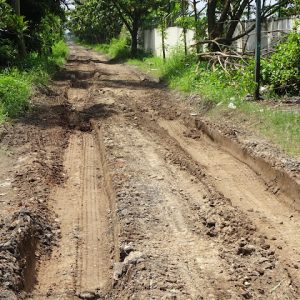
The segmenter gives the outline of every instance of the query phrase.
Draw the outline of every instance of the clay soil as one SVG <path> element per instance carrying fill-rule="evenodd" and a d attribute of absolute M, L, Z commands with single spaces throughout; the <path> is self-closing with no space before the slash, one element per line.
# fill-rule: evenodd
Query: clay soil
<path fill-rule="evenodd" d="M 288 157 L 262 142 L 237 138 L 237 131 L 203 122 L 193 111 L 193 107 L 165 87 L 131 67 L 109 61 L 106 57 L 79 46 L 71 45 L 71 54 L 64 69 L 57 74 L 49 87 L 40 88 L 32 100 L 32 109 L 22 118 L 0 127 L 0 231 L 0 299 L 54 300 L 59 299 L 202 299 L 206 300 L 265 299 L 287 300 L 300 299 L 300 266 L 299 161 Z"/>

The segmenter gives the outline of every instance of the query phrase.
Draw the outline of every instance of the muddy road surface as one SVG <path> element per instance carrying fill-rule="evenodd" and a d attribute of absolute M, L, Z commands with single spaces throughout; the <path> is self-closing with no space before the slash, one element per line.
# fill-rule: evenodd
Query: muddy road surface
<path fill-rule="evenodd" d="M 7 216 L 1 227 L 7 240 L 1 240 L 1 270 L 2 299 L 29 299 L 33 300 L 56 299 L 203 299 L 207 300 L 244 299 L 300 299 L 300 216 L 294 204 L 298 201 L 265 180 L 244 162 L 235 158 L 194 126 L 195 115 L 189 104 L 175 100 L 176 95 L 157 82 L 131 67 L 111 62 L 106 57 L 72 44 L 71 54 L 64 69 L 57 74 L 52 85 L 41 92 L 33 111 L 6 133 L 2 140 L 6 147 L 1 156 L 7 156 L 1 174 L 0 195 L 9 195 L 13 201 L 0 213 Z M 16 141 L 18 161 L 10 154 L 11 140 Z M 17 142 L 30 129 L 27 141 Z M 17 250 L 13 251 L 9 244 L 12 239 Z"/>

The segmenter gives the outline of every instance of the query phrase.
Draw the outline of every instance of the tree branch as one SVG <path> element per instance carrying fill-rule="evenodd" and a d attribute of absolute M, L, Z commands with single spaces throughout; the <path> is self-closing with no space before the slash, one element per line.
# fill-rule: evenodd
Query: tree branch
<path fill-rule="evenodd" d="M 130 33 L 133 34 L 132 26 L 131 25 L 129 21 L 128 23 L 128 21 L 124 16 L 124 14 L 122 10 L 123 10 L 122 7 L 119 6 L 119 3 L 116 3 L 118 2 L 113 0 L 112 3 L 114 5 L 118 12 L 120 17 L 124 23 Z"/>

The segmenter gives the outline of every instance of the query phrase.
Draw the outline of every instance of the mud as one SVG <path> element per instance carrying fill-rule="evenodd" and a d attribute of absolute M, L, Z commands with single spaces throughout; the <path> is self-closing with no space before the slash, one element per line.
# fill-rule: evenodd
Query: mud
<path fill-rule="evenodd" d="M 299 299 L 300 238 L 299 233 L 299 161 L 286 156 L 263 141 L 246 138 L 246 133 L 209 123 L 195 114 L 195 108 L 159 83 L 131 67 L 110 62 L 106 57 L 72 44 L 70 57 L 64 69 L 57 74 L 49 87 L 39 91 L 32 100 L 34 107 L 25 117 L 0 129 L 1 148 L 0 197 L 3 207 L 1 211 L 0 274 L 0 299 L 252 299 Z"/>

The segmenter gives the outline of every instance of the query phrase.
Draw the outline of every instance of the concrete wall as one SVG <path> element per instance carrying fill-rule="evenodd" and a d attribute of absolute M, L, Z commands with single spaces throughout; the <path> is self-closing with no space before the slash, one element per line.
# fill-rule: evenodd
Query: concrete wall
<path fill-rule="evenodd" d="M 143 33 L 143 41 L 144 50 L 150 52 L 156 56 L 162 56 L 162 37 L 160 29 L 152 29 L 150 30 L 145 30 Z M 166 55 L 169 56 L 172 49 L 176 48 L 180 46 L 184 47 L 183 36 L 183 29 L 178 27 L 168 27 L 166 33 L 166 37 L 165 41 L 166 49 Z M 194 43 L 194 32 L 191 30 L 187 30 L 187 45 L 190 46 Z"/>
<path fill-rule="evenodd" d="M 262 50 L 268 51 L 272 49 L 274 45 L 279 40 L 281 36 L 291 31 L 295 27 L 295 23 L 298 18 L 283 18 L 281 19 L 272 19 L 262 24 Z M 244 49 L 251 52 L 255 50 L 256 36 L 255 30 L 247 35 L 240 39 L 234 43 L 236 50 L 241 51 Z M 237 35 L 243 32 L 248 28 L 251 27 L 254 21 L 248 22 L 243 22 L 239 24 L 237 29 L 234 35 Z"/>
<path fill-rule="evenodd" d="M 272 47 L 284 33 L 290 32 L 295 25 L 295 21 L 300 19 L 294 18 L 283 18 L 281 19 L 272 19 L 262 25 L 262 49 L 266 51 L 271 49 Z M 162 39 L 160 29 L 153 29 L 143 31 L 143 44 L 144 50 L 151 52 L 154 56 L 162 56 Z M 166 46 L 167 57 L 173 49 L 179 46 L 183 46 L 183 29 L 178 27 L 170 27 L 167 29 Z M 248 51 L 254 51 L 255 47 L 256 34 L 254 29 L 251 33 L 235 42 L 233 46 L 238 51 L 243 51 L 244 48 Z M 251 27 L 254 21 L 243 22 L 238 25 L 235 35 L 237 35 L 244 31 L 248 28 Z M 187 44 L 190 46 L 194 44 L 194 30 L 188 30 L 187 35 Z"/>

